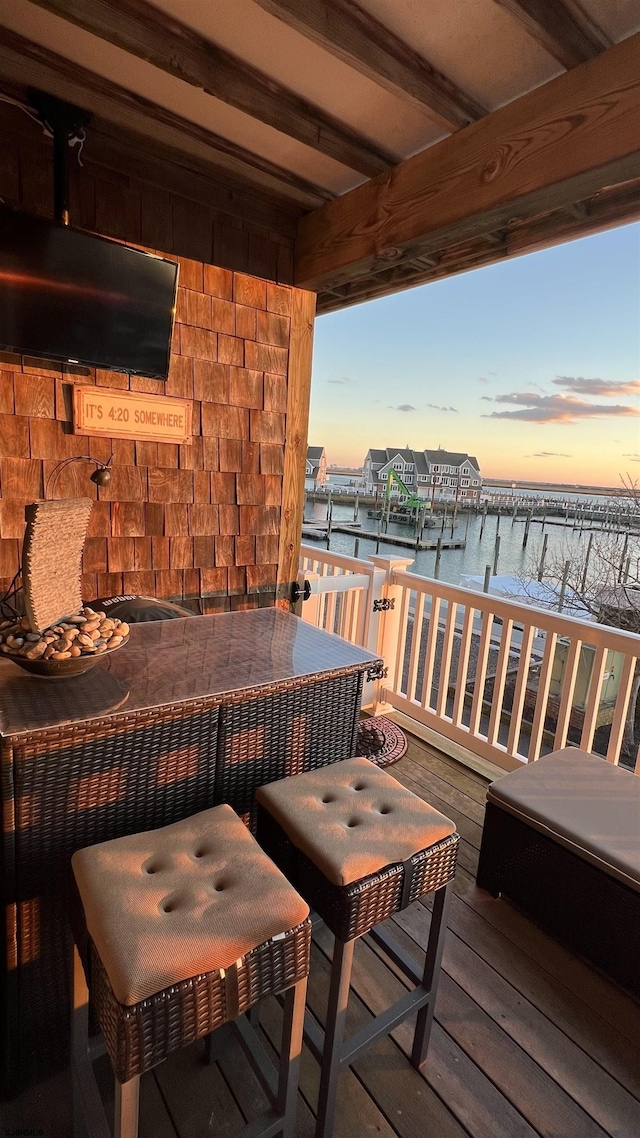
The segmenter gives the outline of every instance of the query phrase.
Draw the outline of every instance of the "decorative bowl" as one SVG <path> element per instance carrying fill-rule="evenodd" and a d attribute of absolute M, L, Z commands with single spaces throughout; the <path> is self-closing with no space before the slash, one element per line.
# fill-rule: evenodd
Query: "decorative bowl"
<path fill-rule="evenodd" d="M 40 678 L 49 679 L 61 679 L 84 674 L 100 662 L 116 652 L 128 642 L 128 636 L 120 644 L 99 654 L 86 655 L 62 660 L 45 660 L 39 659 L 29 660 L 19 654 L 4 652 L 0 659 L 7 659 L 29 673 Z"/>
<path fill-rule="evenodd" d="M 130 630 L 128 623 L 85 605 L 79 612 L 63 618 L 45 630 L 35 632 L 28 616 L 17 617 L 0 622 L 0 658 L 4 657 L 31 674 L 41 678 L 60 679 L 84 674 L 96 665 L 102 658 L 115 652 L 127 642 Z"/>

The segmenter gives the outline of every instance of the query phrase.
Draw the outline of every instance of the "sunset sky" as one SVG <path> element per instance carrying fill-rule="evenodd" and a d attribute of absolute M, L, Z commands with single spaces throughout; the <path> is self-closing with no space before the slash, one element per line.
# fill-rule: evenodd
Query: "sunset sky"
<path fill-rule="evenodd" d="M 328 463 L 360 466 L 368 447 L 410 446 L 416 449 L 442 447 L 477 454 L 483 476 L 619 486 L 621 473 L 640 478 L 640 225 L 635 224 L 318 318 L 316 325 L 309 443 L 326 446 Z"/>

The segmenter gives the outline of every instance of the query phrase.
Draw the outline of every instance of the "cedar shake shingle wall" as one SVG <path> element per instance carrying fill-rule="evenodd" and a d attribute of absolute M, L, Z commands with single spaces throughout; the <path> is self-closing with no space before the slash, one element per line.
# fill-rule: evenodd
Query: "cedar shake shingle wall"
<path fill-rule="evenodd" d="M 89 148 L 83 171 L 72 166 L 71 222 L 180 260 L 180 285 L 170 373 L 167 382 L 0 353 L 0 591 L 4 591 L 20 562 L 25 504 L 43 496 L 48 477 L 60 459 L 85 454 L 105 462 L 113 451 L 113 470 L 110 488 L 98 489 L 88 479 L 93 467 L 79 462 L 62 470 L 49 497 L 89 496 L 95 499 L 84 560 L 84 599 L 124 592 L 193 600 L 201 595 L 205 611 L 273 603 L 276 580 L 282 497 L 292 288 L 262 277 L 287 278 L 291 250 L 284 241 L 228 216 L 102 168 L 91 168 Z M 193 400 L 193 444 L 182 446 L 71 435 L 71 392 L 74 382 L 170 395 Z M 0 197 L 26 211 L 51 216 L 50 145 L 19 112 L 0 106 L 0 141 L 6 140 L 0 163 Z M 228 267 L 212 264 L 217 252 Z"/>

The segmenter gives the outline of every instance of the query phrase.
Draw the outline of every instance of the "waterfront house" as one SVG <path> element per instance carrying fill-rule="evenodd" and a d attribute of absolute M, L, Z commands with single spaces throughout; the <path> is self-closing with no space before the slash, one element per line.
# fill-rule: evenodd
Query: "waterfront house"
<path fill-rule="evenodd" d="M 316 446 L 307 446 L 307 453 L 305 475 L 305 491 L 312 491 L 323 489 L 327 480 L 327 464 L 325 448 Z"/>
<path fill-rule="evenodd" d="M 369 449 L 363 464 L 363 482 L 368 493 L 386 492 L 390 471 L 395 472 L 411 492 L 432 503 L 467 502 L 478 502 L 483 484 L 477 458 L 461 452 L 450 452 L 441 448 L 434 450 L 415 451 L 407 448 L 401 449 L 391 447 L 384 449 Z M 396 486 L 394 493 L 398 495 L 402 492 Z"/>
<path fill-rule="evenodd" d="M 430 485 L 432 499 L 436 501 L 458 501 L 475 502 L 479 501 L 482 487 L 482 480 L 478 461 L 476 457 L 461 452 L 450 452 L 439 448 L 435 450 L 424 451 L 428 474 L 420 476 L 420 484 Z"/>

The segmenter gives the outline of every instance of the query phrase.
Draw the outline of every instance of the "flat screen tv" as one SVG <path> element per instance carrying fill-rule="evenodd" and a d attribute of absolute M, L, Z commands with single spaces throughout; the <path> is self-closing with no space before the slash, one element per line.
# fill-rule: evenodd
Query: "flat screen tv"
<path fill-rule="evenodd" d="M 168 373 L 177 284 L 178 264 L 59 224 L 0 208 L 0 346 L 3 350 L 166 379 Z"/>

